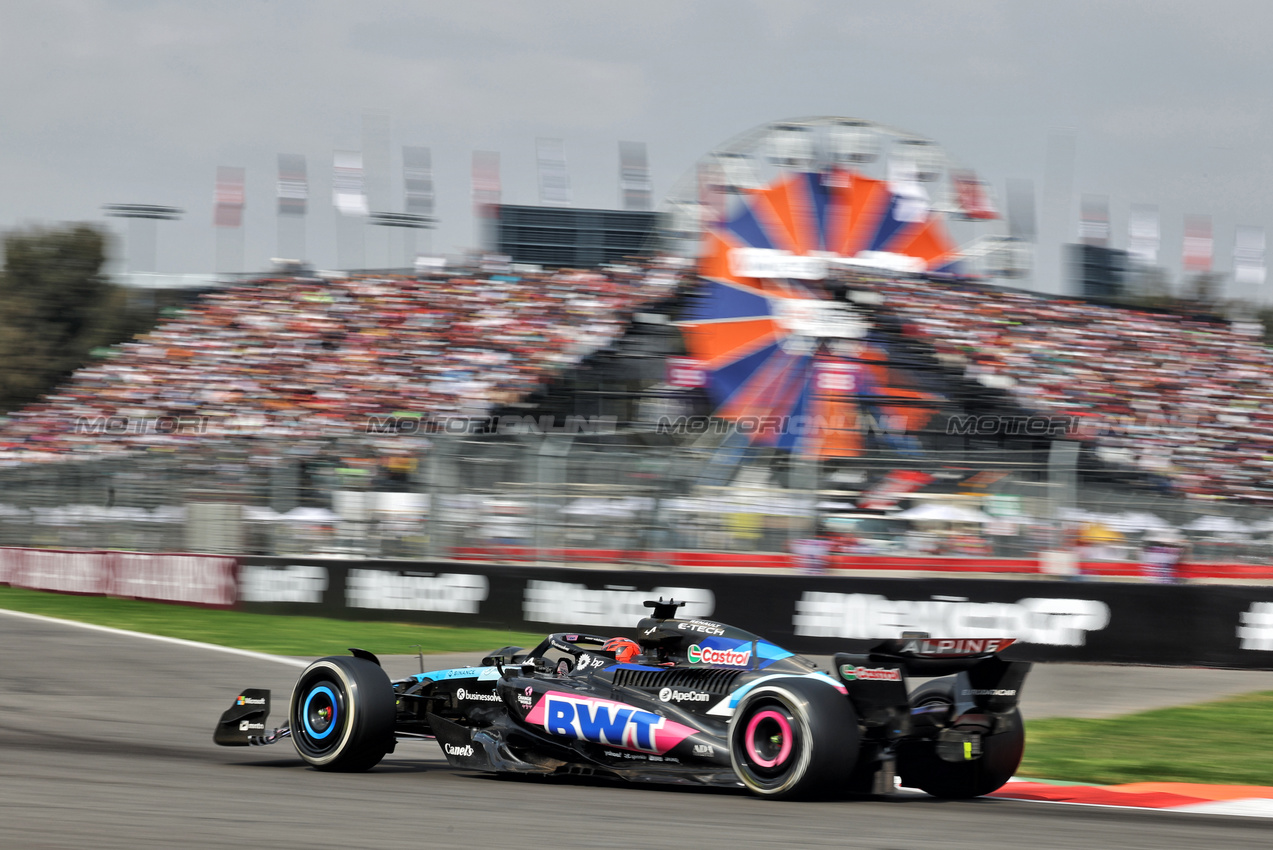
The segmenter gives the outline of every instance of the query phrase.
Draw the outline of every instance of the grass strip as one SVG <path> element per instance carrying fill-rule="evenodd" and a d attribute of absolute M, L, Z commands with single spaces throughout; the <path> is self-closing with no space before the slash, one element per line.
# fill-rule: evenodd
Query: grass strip
<path fill-rule="evenodd" d="M 378 654 L 414 654 L 417 643 L 425 653 L 488 651 L 510 644 L 530 647 L 536 645 L 544 635 L 469 628 L 456 628 L 382 622 L 351 621 L 305 616 L 279 616 L 104 597 L 67 595 L 0 586 L 0 608 L 122 629 L 280 655 L 301 656 L 345 655 L 349 646 L 360 647 Z"/>
<path fill-rule="evenodd" d="M 1273 692 L 1257 692 L 1205 703 L 1155 710 L 1105 719 L 1072 719 L 1052 718 L 1026 722 L 1026 756 L 1018 772 L 1024 776 L 1104 784 L 1164 781 L 1273 786 Z"/>

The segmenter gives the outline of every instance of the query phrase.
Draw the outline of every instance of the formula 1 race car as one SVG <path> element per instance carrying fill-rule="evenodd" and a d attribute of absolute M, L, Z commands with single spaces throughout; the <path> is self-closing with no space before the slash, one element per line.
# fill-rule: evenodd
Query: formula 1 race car
<path fill-rule="evenodd" d="M 353 657 L 326 657 L 309 664 L 293 687 L 286 726 L 268 731 L 269 691 L 245 689 L 217 724 L 213 740 L 227 746 L 267 745 L 290 736 L 302 759 L 321 771 L 366 771 L 405 739 L 436 739 L 451 765 L 479 771 L 612 777 L 631 781 L 744 787 L 756 794 L 780 799 L 891 793 L 895 779 L 939 797 L 976 797 L 997 789 L 1011 777 L 1023 754 L 1024 732 L 1016 701 L 1031 664 L 998 658 L 1011 639 L 935 639 L 917 632 L 882 642 L 864 653 L 836 653 L 832 672 L 741 629 L 706 620 L 674 618 L 682 602 L 646 602 L 653 615 L 640 621 L 636 641 L 573 633 L 552 633 L 531 651 L 508 646 L 484 658 L 481 666 L 424 672 L 391 682 L 372 653 L 352 648 Z M 908 693 L 908 677 L 935 677 Z"/>

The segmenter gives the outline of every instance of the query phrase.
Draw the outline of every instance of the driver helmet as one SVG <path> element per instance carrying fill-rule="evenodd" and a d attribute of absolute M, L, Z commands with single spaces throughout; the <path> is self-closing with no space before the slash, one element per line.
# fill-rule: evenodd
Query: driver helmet
<path fill-rule="evenodd" d="M 620 637 L 608 639 L 603 646 L 603 651 L 612 652 L 619 663 L 630 663 L 641 651 L 639 645 L 631 639 Z"/>

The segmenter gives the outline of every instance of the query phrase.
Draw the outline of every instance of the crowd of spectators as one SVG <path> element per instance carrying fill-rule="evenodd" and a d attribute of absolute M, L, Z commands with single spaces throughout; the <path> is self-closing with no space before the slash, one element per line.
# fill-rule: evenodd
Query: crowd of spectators
<path fill-rule="evenodd" d="M 987 287 L 920 281 L 884 281 L 877 283 L 891 309 L 907 323 L 908 331 L 926 337 L 946 362 L 963 366 L 966 376 L 1006 390 L 1028 410 L 1050 416 L 1073 417 L 1072 436 L 1094 441 L 1103 460 L 1139 469 L 1162 487 L 1202 497 L 1273 501 L 1273 354 L 1259 338 L 1239 331 L 1226 322 L 1096 304 Z"/>
<path fill-rule="evenodd" d="M 630 313 L 644 303 L 669 296 L 679 279 L 675 271 L 654 264 L 614 266 L 598 271 L 461 270 L 406 277 L 266 278 L 210 293 L 150 331 L 78 371 L 56 392 L 0 421 L 0 464 L 36 462 L 149 448 L 168 449 L 207 444 L 224 435 L 278 436 L 299 440 L 366 433 L 374 417 L 482 417 L 527 395 L 560 371 L 569 369 L 625 332 Z"/>
<path fill-rule="evenodd" d="M 622 334 L 634 309 L 670 294 L 680 279 L 674 267 L 623 265 L 594 271 L 437 271 L 412 277 L 276 278 L 258 280 L 207 294 L 151 331 L 78 371 L 56 393 L 0 421 L 0 465 L 206 444 L 219 435 L 244 434 L 310 440 L 365 433 L 375 417 L 481 417 L 518 400 Z M 1078 435 L 1096 442 L 1099 454 L 1109 462 L 1136 468 L 1168 488 L 1199 496 L 1273 500 L 1273 351 L 1226 323 L 979 286 L 914 280 L 874 280 L 889 309 L 967 376 L 1006 390 L 1027 409 L 1046 415 L 1074 417 Z"/>

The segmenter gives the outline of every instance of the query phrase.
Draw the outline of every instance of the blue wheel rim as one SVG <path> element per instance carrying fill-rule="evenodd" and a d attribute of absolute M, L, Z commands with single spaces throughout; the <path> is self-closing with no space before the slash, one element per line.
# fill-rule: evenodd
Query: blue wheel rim
<path fill-rule="evenodd" d="M 330 735 L 337 725 L 337 700 L 333 691 L 324 684 L 310 691 L 306 698 L 301 715 L 307 735 L 316 740 L 321 740 Z M 320 693 L 326 695 L 331 708 L 331 717 L 323 732 L 316 731 L 311 723 L 310 707 L 313 700 Z"/>

